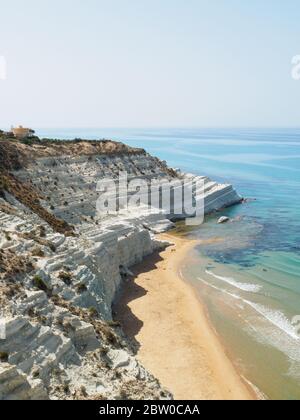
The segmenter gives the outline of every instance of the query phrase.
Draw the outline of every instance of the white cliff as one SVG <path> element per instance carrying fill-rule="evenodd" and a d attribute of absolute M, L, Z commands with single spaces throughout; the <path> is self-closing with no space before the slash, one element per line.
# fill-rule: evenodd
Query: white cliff
<path fill-rule="evenodd" d="M 130 267 L 167 244 L 157 240 L 154 234 L 172 228 L 173 224 L 166 214 L 150 213 L 141 207 L 131 207 L 128 211 L 115 215 L 97 213 L 96 208 L 98 193 L 96 187 L 98 181 L 107 177 L 117 178 L 120 172 L 127 172 L 129 180 L 141 177 L 161 185 L 184 179 L 189 181 L 200 180 L 204 182 L 205 206 L 206 213 L 237 203 L 242 200 L 230 185 L 220 185 L 207 178 L 180 174 L 168 168 L 164 163 L 142 151 L 128 150 L 114 154 L 98 153 L 85 155 L 58 153 L 56 145 L 55 154 L 34 149 L 35 159 L 28 159 L 28 148 L 21 146 L 26 164 L 11 168 L 8 176 L 5 172 L 0 206 L 0 399 L 103 399 L 130 398 L 163 399 L 171 397 L 158 383 L 136 360 L 118 326 L 112 322 L 112 304 L 124 277 L 130 274 Z M 21 197 L 22 189 L 26 184 L 25 193 L 33 191 L 39 196 L 38 206 Z M 56 220 L 62 220 L 74 228 L 73 235 L 56 228 Z M 54 215 L 54 219 L 49 219 L 48 214 Z"/>

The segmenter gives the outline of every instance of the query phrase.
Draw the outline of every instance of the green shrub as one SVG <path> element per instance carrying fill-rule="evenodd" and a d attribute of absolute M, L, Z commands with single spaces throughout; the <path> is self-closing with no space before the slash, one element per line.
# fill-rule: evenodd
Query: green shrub
<path fill-rule="evenodd" d="M 96 318 L 98 316 L 98 312 L 96 308 L 92 307 L 90 308 L 89 309 L 89 316 L 93 318 Z"/>
<path fill-rule="evenodd" d="M 5 232 L 5 237 L 7 241 L 11 241 L 11 237 L 9 233 L 7 232 Z"/>
<path fill-rule="evenodd" d="M 6 352 L 0 352 L 0 362 L 4 362 L 2 363 L 8 362 L 9 354 Z"/>
<path fill-rule="evenodd" d="M 44 281 L 39 275 L 34 276 L 34 277 L 32 281 L 35 288 L 36 287 L 38 289 L 46 292 L 49 291 L 47 284 Z"/>

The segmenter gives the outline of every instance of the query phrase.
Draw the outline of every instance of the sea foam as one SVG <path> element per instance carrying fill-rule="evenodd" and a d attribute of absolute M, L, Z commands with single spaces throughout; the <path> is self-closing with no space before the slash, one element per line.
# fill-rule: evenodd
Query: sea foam
<path fill-rule="evenodd" d="M 296 331 L 296 327 L 292 325 L 292 323 L 284 314 L 284 313 L 278 310 L 273 310 L 263 305 L 254 303 L 247 300 L 243 301 L 250 306 L 272 324 L 288 335 L 295 340 L 300 341 L 300 338 Z"/>
<path fill-rule="evenodd" d="M 300 341 L 300 337 L 297 333 L 296 328 L 289 319 L 285 316 L 283 312 L 276 310 L 271 309 L 263 305 L 252 302 L 243 298 L 242 297 L 215 286 L 211 284 L 200 278 L 197 278 L 201 281 L 208 286 L 212 287 L 214 289 L 224 293 L 230 296 L 235 299 L 240 300 L 245 304 L 249 306 L 253 309 L 266 320 L 274 326 L 280 330 L 294 340 Z"/>
<path fill-rule="evenodd" d="M 246 283 L 242 283 L 238 282 L 232 278 L 228 277 L 225 277 L 214 274 L 212 271 L 206 270 L 206 274 L 207 274 L 213 277 L 239 289 L 243 291 L 257 293 L 261 290 L 262 286 Z"/>

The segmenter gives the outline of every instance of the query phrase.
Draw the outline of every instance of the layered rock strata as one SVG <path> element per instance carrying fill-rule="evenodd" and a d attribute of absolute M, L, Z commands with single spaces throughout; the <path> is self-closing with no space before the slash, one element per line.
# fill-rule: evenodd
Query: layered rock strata
<path fill-rule="evenodd" d="M 98 213 L 96 206 L 98 196 L 97 183 L 108 177 L 116 179 L 120 173 L 127 173 L 128 181 L 142 178 L 159 186 L 180 182 L 184 179 L 190 182 L 198 180 L 204 183 L 205 213 L 238 203 L 241 199 L 231 185 L 220 185 L 207 178 L 182 174 L 167 167 L 165 163 L 141 150 L 112 142 L 54 142 L 37 140 L 30 144 L 0 140 L 0 395 L 0 399 L 165 399 L 172 397 L 137 361 L 118 325 L 112 321 L 112 304 L 123 280 L 130 275 L 130 267 L 154 252 L 168 245 L 156 239 L 154 234 L 172 228 L 173 224 L 169 215 L 134 206 L 118 214 Z M 120 189 L 119 197 L 126 192 Z"/>

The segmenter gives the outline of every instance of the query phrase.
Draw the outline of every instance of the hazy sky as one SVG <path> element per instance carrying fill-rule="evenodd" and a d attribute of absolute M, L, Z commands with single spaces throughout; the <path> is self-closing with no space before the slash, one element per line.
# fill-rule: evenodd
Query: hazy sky
<path fill-rule="evenodd" d="M 12 124 L 20 123 L 34 127 L 142 127 L 182 126 L 300 126 L 300 83 L 291 78 L 291 60 L 294 55 L 300 54 L 300 0 L 53 0 L 0 0 L 0 56 L 4 56 L 7 63 L 7 79 L 0 81 L 0 127 L 7 128 Z"/>

